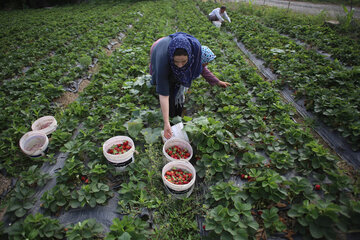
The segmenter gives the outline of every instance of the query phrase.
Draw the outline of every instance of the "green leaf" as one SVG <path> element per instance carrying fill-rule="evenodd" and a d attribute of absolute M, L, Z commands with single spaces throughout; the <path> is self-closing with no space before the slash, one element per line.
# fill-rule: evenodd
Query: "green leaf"
<path fill-rule="evenodd" d="M 119 237 L 119 240 L 130 240 L 131 239 L 131 235 L 129 233 L 125 232 Z"/>
<path fill-rule="evenodd" d="M 26 214 L 26 210 L 22 208 L 19 208 L 19 209 L 15 211 L 15 215 L 20 218 L 21 217 L 22 217 Z"/>
<path fill-rule="evenodd" d="M 322 238 L 323 236 L 323 232 L 321 228 L 313 223 L 310 223 L 309 225 L 309 229 L 312 236 L 312 237 L 317 238 Z"/>
<path fill-rule="evenodd" d="M 159 140 L 161 133 L 162 129 L 160 128 L 154 128 L 156 129 L 149 128 L 145 128 L 147 129 L 142 129 L 141 132 L 144 136 L 146 143 L 150 144 L 154 144 L 155 143 Z"/>
<path fill-rule="evenodd" d="M 136 138 L 139 133 L 143 127 L 143 125 L 142 118 L 141 120 L 140 118 L 133 121 L 129 121 L 123 125 L 127 128 L 127 129 L 130 136 L 134 138 Z"/>

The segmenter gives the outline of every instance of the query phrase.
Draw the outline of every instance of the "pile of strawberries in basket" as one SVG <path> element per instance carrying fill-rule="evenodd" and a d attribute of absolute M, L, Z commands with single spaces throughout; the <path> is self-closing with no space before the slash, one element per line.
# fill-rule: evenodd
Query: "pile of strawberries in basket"
<path fill-rule="evenodd" d="M 166 153 L 171 157 L 175 159 L 186 159 L 190 157 L 190 153 L 189 152 L 186 148 L 182 148 L 178 146 L 174 145 L 176 146 L 168 147 L 170 148 L 166 149 Z"/>
<path fill-rule="evenodd" d="M 112 147 L 107 150 L 107 153 L 115 155 L 123 154 L 129 150 L 131 149 L 131 144 L 130 146 L 128 141 L 125 141 L 121 144 L 116 144 L 112 146 Z"/>
<path fill-rule="evenodd" d="M 165 173 L 165 177 L 167 180 L 168 181 L 174 184 L 181 185 L 187 184 L 191 181 L 192 177 L 192 174 L 186 170 L 181 169 L 179 168 L 175 168 L 175 167 Z"/>

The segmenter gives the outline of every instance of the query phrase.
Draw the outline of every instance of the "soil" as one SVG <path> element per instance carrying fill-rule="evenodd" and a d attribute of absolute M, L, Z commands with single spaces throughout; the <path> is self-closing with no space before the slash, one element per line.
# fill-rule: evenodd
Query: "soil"
<path fill-rule="evenodd" d="M 1 195 L 8 190 L 9 186 L 11 185 L 11 181 L 10 179 L 6 177 L 1 174 L 0 175 L 0 195 Z"/>
<path fill-rule="evenodd" d="M 6 177 L 1 174 L 0 175 L 0 195 L 1 195 L 6 192 L 10 188 L 11 184 L 11 179 L 10 179 Z M 1 222 L 6 211 L 6 207 L 2 209 L 0 207 L 0 220 Z M 1 199 L 0 204 L 2 204 L 2 200 Z"/>
<path fill-rule="evenodd" d="M 88 80 L 83 80 L 80 85 L 77 93 L 70 92 L 66 92 L 59 98 L 54 101 L 59 104 L 60 104 L 61 107 L 65 107 L 69 105 L 71 103 L 75 101 L 78 97 L 80 92 L 82 92 L 86 86 L 87 87 L 90 83 L 90 81 Z"/>

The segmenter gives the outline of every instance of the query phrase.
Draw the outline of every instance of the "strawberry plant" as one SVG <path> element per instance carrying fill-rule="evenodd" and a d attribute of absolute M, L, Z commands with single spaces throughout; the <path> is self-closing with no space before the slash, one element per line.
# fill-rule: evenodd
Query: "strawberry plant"
<path fill-rule="evenodd" d="M 303 177 L 297 176 L 292 178 L 286 183 L 290 186 L 288 193 L 289 198 L 291 203 L 298 203 L 304 200 L 304 198 L 311 200 L 319 199 L 319 195 L 315 194 L 312 188 L 310 181 Z"/>
<path fill-rule="evenodd" d="M 94 181 L 92 181 L 88 184 L 86 184 L 82 185 L 80 189 L 72 192 L 71 194 L 71 198 L 72 198 L 69 203 L 72 208 L 85 207 L 83 206 L 88 205 L 91 207 L 95 207 L 97 204 L 104 205 L 108 199 L 108 198 L 113 197 L 113 192 L 111 192 L 109 186 L 103 183 Z"/>
<path fill-rule="evenodd" d="M 60 183 L 68 184 L 71 183 L 75 184 L 74 183 L 78 182 L 79 178 L 79 176 L 84 174 L 84 164 L 80 161 L 72 157 L 73 158 L 67 160 L 64 166 L 61 170 L 56 173 L 57 175 L 57 181 Z"/>
<path fill-rule="evenodd" d="M 8 228 L 6 231 L 10 239 L 14 240 L 19 239 L 27 239 L 31 240 L 44 239 L 64 239 L 64 232 L 63 228 L 60 224 L 58 219 L 54 219 L 43 215 L 40 213 L 33 215 L 29 215 L 23 220 L 18 221 Z"/>
<path fill-rule="evenodd" d="M 64 208 L 68 208 L 69 201 L 71 194 L 70 188 L 66 185 L 62 184 L 58 184 L 51 189 L 47 191 L 41 196 L 41 200 L 42 202 L 41 207 L 46 208 L 44 209 L 48 210 L 53 213 L 57 213 L 63 209 Z"/>
<path fill-rule="evenodd" d="M 274 202 L 278 202 L 287 198 L 287 191 L 284 185 L 285 184 L 285 180 L 283 176 L 271 169 L 266 169 L 262 171 L 255 172 L 252 168 L 249 174 L 253 180 L 246 183 L 244 189 L 253 200 L 265 203 Z"/>
<path fill-rule="evenodd" d="M 50 178 L 50 175 L 48 174 L 41 173 L 40 169 L 35 165 L 33 165 L 27 170 L 29 171 L 22 172 L 20 175 L 20 179 L 26 183 L 29 187 L 33 187 L 33 188 L 37 187 L 41 187 L 45 185 Z"/>
<path fill-rule="evenodd" d="M 207 195 L 207 199 L 209 203 L 209 206 L 220 205 L 227 207 L 233 206 L 233 203 L 246 200 L 248 198 L 247 194 L 238 187 L 232 182 L 221 182 L 210 187 L 210 191 Z"/>
<path fill-rule="evenodd" d="M 270 235 L 273 233 L 277 232 L 281 232 L 285 230 L 286 229 L 286 225 L 281 221 L 280 221 L 278 213 L 279 210 L 275 207 L 271 207 L 273 208 L 263 210 L 261 216 L 261 217 L 263 220 L 264 226 L 266 230 L 268 235 Z"/>
<path fill-rule="evenodd" d="M 95 161 L 92 162 L 88 164 L 89 170 L 89 174 L 91 177 L 92 181 L 98 181 L 103 180 L 105 181 L 107 173 L 108 173 L 108 165 L 98 163 Z"/>
<path fill-rule="evenodd" d="M 295 162 L 293 157 L 286 151 L 283 151 L 279 152 L 274 152 L 270 154 L 271 163 L 278 169 L 280 170 L 284 170 L 291 169 L 295 167 Z"/>
<path fill-rule="evenodd" d="M 245 167 L 251 168 L 257 166 L 263 165 L 264 161 L 265 163 L 266 158 L 262 155 L 257 152 L 246 152 L 245 154 L 244 152 L 242 159 L 241 159 L 239 164 L 242 165 L 247 166 Z"/>
<path fill-rule="evenodd" d="M 145 188 L 146 184 L 143 182 L 137 182 L 137 183 L 130 181 L 129 183 L 125 183 L 121 184 L 121 188 L 118 192 L 121 200 L 119 202 L 119 211 L 123 213 L 124 212 L 125 213 L 133 211 L 137 212 L 141 207 L 154 208 L 158 206 L 156 202 L 156 199 L 152 199 L 147 192 Z"/>
<path fill-rule="evenodd" d="M 6 214 L 12 219 L 20 218 L 24 216 L 25 216 L 28 211 L 28 210 L 32 208 L 35 201 L 36 200 L 32 198 L 35 193 L 34 189 L 25 186 L 23 182 L 18 182 L 15 187 L 11 193 L 10 197 L 7 202 L 7 206 Z"/>
<path fill-rule="evenodd" d="M 214 152 L 212 155 L 206 154 L 203 155 L 200 160 L 197 161 L 195 167 L 197 174 L 200 178 L 204 178 L 210 181 L 215 181 L 223 179 L 223 178 L 228 179 L 233 172 L 234 172 L 235 164 L 235 157 L 233 156 L 228 155 L 222 152 Z"/>
<path fill-rule="evenodd" d="M 105 240 L 130 239 L 135 239 L 144 240 L 148 239 L 151 235 L 149 229 L 148 223 L 145 222 L 138 218 L 135 218 L 131 216 L 125 215 L 121 220 L 118 218 L 114 218 L 113 223 L 110 227 L 110 231 L 105 238 Z"/>
<path fill-rule="evenodd" d="M 85 220 L 77 223 L 66 227 L 67 231 L 66 230 L 66 235 L 67 239 L 71 240 L 84 239 L 100 239 L 103 235 L 103 227 L 101 224 L 97 223 L 95 219 L 87 219 Z"/>
<path fill-rule="evenodd" d="M 253 218 L 251 214 L 251 206 L 252 205 L 240 202 L 235 202 L 235 207 L 230 209 L 221 205 L 219 205 L 210 211 L 209 215 L 207 215 L 205 229 L 212 232 L 209 233 L 209 239 L 248 239 L 254 236 L 259 226 L 257 222 Z"/>
<path fill-rule="evenodd" d="M 312 202 L 308 200 L 304 200 L 301 204 L 294 204 L 288 212 L 288 216 L 297 220 L 296 227 L 301 234 L 305 236 L 310 236 L 314 238 L 318 238 L 335 239 L 336 235 L 335 229 L 341 230 L 345 230 L 343 225 L 340 221 L 340 216 L 346 216 L 347 214 L 339 205 L 323 200 Z"/>

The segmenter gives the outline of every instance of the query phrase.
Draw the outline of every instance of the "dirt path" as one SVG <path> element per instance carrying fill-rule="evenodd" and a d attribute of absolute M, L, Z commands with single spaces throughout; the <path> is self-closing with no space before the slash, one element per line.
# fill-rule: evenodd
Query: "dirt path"
<path fill-rule="evenodd" d="M 309 14 L 315 14 L 313 15 L 320 14 L 323 10 L 330 19 L 335 19 L 339 16 L 347 16 L 343 8 L 341 5 L 329 4 L 317 4 L 306 2 L 293 1 L 279 0 L 251 0 L 252 4 L 271 6 L 273 6 L 281 8 L 290 9 L 297 12 Z M 360 19 L 360 8 L 354 8 L 354 18 Z M 249 2 L 249 0 L 224 0 L 222 1 L 216 1 L 219 2 Z M 346 7 L 350 10 L 350 6 Z"/>

